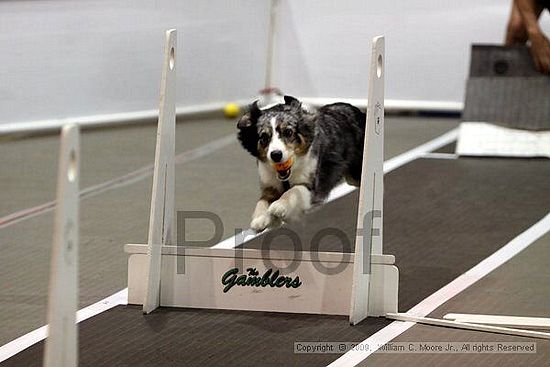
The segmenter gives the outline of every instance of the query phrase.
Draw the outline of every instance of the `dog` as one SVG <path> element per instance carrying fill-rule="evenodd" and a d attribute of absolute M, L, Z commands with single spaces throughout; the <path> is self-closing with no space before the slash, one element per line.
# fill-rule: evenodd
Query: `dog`
<path fill-rule="evenodd" d="M 261 196 L 254 210 L 250 227 L 257 232 L 289 222 L 297 221 L 303 213 L 326 199 L 334 187 L 345 179 L 350 184 L 356 186 L 360 185 L 366 117 L 358 108 L 346 103 L 334 103 L 312 111 L 304 106 L 294 97 L 284 95 L 284 103 L 261 109 L 256 100 L 237 123 L 238 139 L 245 150 L 257 159 Z"/>

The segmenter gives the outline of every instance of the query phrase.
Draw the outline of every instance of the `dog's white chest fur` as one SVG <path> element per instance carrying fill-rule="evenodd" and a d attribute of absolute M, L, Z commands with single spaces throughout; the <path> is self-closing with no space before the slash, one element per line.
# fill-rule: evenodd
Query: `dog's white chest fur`
<path fill-rule="evenodd" d="M 270 164 L 266 162 L 258 161 L 258 170 L 261 184 L 265 187 L 272 187 L 281 190 L 283 186 L 281 181 L 277 179 L 276 172 Z"/>
<path fill-rule="evenodd" d="M 312 155 L 310 150 L 306 155 L 301 157 L 297 158 L 292 170 L 292 174 L 290 180 L 291 185 L 302 184 L 311 184 L 317 170 L 317 158 Z"/>

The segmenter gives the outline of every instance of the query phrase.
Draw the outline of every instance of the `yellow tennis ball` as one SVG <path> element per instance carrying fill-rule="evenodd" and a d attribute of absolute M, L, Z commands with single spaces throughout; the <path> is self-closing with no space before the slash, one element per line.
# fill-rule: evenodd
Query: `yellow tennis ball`
<path fill-rule="evenodd" d="M 230 104 L 226 104 L 224 108 L 224 113 L 225 117 L 230 118 L 234 118 L 240 115 L 240 109 L 238 105 L 233 103 L 228 103 Z"/>

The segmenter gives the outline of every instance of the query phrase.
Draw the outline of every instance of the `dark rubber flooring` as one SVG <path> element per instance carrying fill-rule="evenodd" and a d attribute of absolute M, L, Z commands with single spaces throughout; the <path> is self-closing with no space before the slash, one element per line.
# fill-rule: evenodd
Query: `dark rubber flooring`
<path fill-rule="evenodd" d="M 436 309 L 428 316 L 440 318 L 449 313 L 465 313 L 539 317 L 548 317 L 550 313 L 550 269 L 547 265 L 550 261 L 550 232 L 527 248 L 474 284 Z M 393 342 L 444 341 L 459 341 L 469 345 L 493 342 L 499 343 L 508 342 L 536 342 L 536 353 L 445 354 L 382 354 L 376 353 L 365 360 L 361 365 L 370 367 L 393 366 L 464 366 L 468 365 L 508 367 L 523 366 L 547 366 L 550 359 L 550 340 L 546 340 L 437 327 L 417 324 L 393 340 Z"/>

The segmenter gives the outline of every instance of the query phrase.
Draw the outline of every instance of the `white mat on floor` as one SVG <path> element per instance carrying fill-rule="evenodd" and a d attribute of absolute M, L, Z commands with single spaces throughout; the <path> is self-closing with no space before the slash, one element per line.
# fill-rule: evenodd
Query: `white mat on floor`
<path fill-rule="evenodd" d="M 460 124 L 456 153 L 459 155 L 482 156 L 532 157 L 550 157 L 550 131 L 532 131 L 506 128 L 491 124 L 482 122 L 464 122 Z"/>

